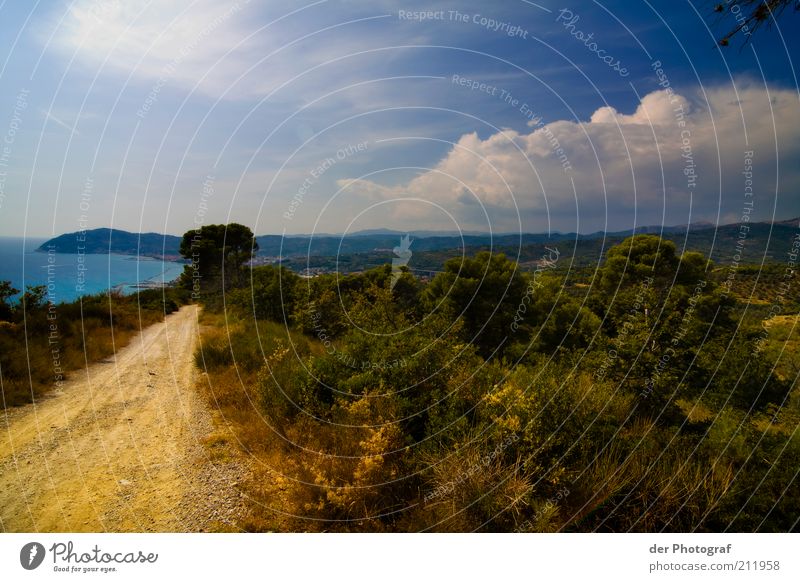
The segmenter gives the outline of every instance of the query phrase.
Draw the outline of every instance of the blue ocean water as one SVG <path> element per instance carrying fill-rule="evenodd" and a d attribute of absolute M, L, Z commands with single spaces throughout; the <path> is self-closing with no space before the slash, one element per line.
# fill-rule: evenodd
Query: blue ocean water
<path fill-rule="evenodd" d="M 48 239 L 32 238 L 0 237 L 0 280 L 9 280 L 16 289 L 22 290 L 28 285 L 51 285 L 48 298 L 52 298 L 56 303 L 72 301 L 83 295 L 89 295 L 118 287 L 125 293 L 135 292 L 137 284 L 170 282 L 180 275 L 184 265 L 180 263 L 149 258 L 114 254 L 52 254 L 35 250 Z"/>

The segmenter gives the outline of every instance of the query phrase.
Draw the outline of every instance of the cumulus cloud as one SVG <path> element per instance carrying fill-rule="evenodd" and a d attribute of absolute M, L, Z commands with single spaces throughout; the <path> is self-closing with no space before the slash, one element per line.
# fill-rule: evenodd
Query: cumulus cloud
<path fill-rule="evenodd" d="M 353 198 L 373 202 L 379 199 L 409 197 L 435 201 L 463 221 L 464 228 L 516 229 L 519 222 L 524 230 L 541 230 L 550 226 L 562 230 L 626 229 L 634 224 L 677 224 L 700 220 L 737 221 L 745 201 L 743 172 L 745 151 L 754 152 L 755 215 L 771 218 L 777 189 L 778 215 L 800 214 L 796 193 L 800 180 L 796 162 L 800 149 L 800 106 L 796 92 L 743 82 L 736 88 L 723 86 L 678 93 L 661 90 L 644 95 L 634 113 L 624 114 L 609 106 L 598 107 L 588 121 L 564 120 L 535 125 L 529 133 L 506 129 L 482 139 L 475 133 L 463 134 L 435 167 L 400 185 L 385 186 L 370 180 L 342 180 L 339 184 Z M 436 224 L 418 224 L 424 217 L 398 208 L 393 220 L 431 228 Z M 474 209 L 477 204 L 486 209 L 491 225 Z"/>
<path fill-rule="evenodd" d="M 612 107 L 608 106 L 601 107 L 594 112 L 590 119 L 590 123 L 615 123 L 623 125 L 670 125 L 676 121 L 676 111 L 690 112 L 691 106 L 688 100 L 682 96 L 663 89 L 646 95 L 642 99 L 635 112 L 631 115 L 622 114 Z"/>

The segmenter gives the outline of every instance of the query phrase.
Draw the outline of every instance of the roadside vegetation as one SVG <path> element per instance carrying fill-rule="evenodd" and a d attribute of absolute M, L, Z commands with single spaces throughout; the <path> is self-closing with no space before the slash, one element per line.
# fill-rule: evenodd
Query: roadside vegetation
<path fill-rule="evenodd" d="M 116 350 L 125 346 L 142 329 L 161 320 L 187 300 L 189 294 L 180 289 L 146 290 L 128 296 L 115 292 L 103 293 L 84 297 L 73 302 L 55 304 L 48 302 L 45 286 L 29 287 L 17 301 L 11 299 L 20 292 L 12 288 L 9 282 L 3 280 L 0 284 L 0 384 L 4 408 L 29 403 L 77 375 L 81 369 L 114 354 Z"/>
<path fill-rule="evenodd" d="M 800 491 L 795 480 L 800 458 L 796 281 L 785 294 L 775 292 L 782 269 L 774 265 L 761 280 L 746 271 L 730 280 L 730 269 L 712 264 L 697 252 L 677 253 L 674 243 L 649 235 L 636 235 L 611 248 L 599 269 L 577 275 L 558 268 L 558 252 L 551 252 L 534 271 L 524 272 L 504 255 L 487 253 L 447 261 L 439 274 L 425 285 L 408 272 L 393 273 L 390 264 L 352 275 L 302 278 L 282 267 L 247 268 L 242 248 L 224 268 L 236 276 L 204 278 L 197 299 L 206 306 L 196 363 L 206 374 L 203 384 L 225 427 L 224 435 L 253 459 L 253 477 L 242 487 L 252 505 L 248 531 L 795 531 L 800 517 Z M 780 316 L 769 307 L 780 301 Z"/>

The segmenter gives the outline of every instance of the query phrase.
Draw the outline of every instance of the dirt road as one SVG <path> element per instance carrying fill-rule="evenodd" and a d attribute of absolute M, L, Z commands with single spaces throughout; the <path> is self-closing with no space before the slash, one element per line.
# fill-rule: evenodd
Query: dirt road
<path fill-rule="evenodd" d="M 224 456 L 210 459 L 202 442 L 215 432 L 210 411 L 196 392 L 197 373 L 192 358 L 197 342 L 197 307 L 190 305 L 168 316 L 164 322 L 146 329 L 116 355 L 76 373 L 57 392 L 38 403 L 0 413 L 0 531 L 108 531 L 112 532 L 173 531 L 206 531 L 220 529 L 237 521 L 243 505 L 237 486 L 242 479 L 242 464 Z"/>

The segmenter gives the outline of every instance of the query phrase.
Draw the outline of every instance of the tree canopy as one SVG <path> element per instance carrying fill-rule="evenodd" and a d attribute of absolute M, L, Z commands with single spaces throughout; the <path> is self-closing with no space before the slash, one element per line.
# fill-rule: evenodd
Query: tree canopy
<path fill-rule="evenodd" d="M 241 266 L 253 258 L 259 247 L 252 232 L 248 227 L 236 223 L 207 225 L 195 230 L 190 230 L 183 235 L 180 246 L 180 255 L 192 263 L 185 268 L 183 279 L 184 285 L 198 292 L 202 289 L 207 291 L 212 290 L 225 278 L 228 283 L 239 284 L 242 280 Z"/>

